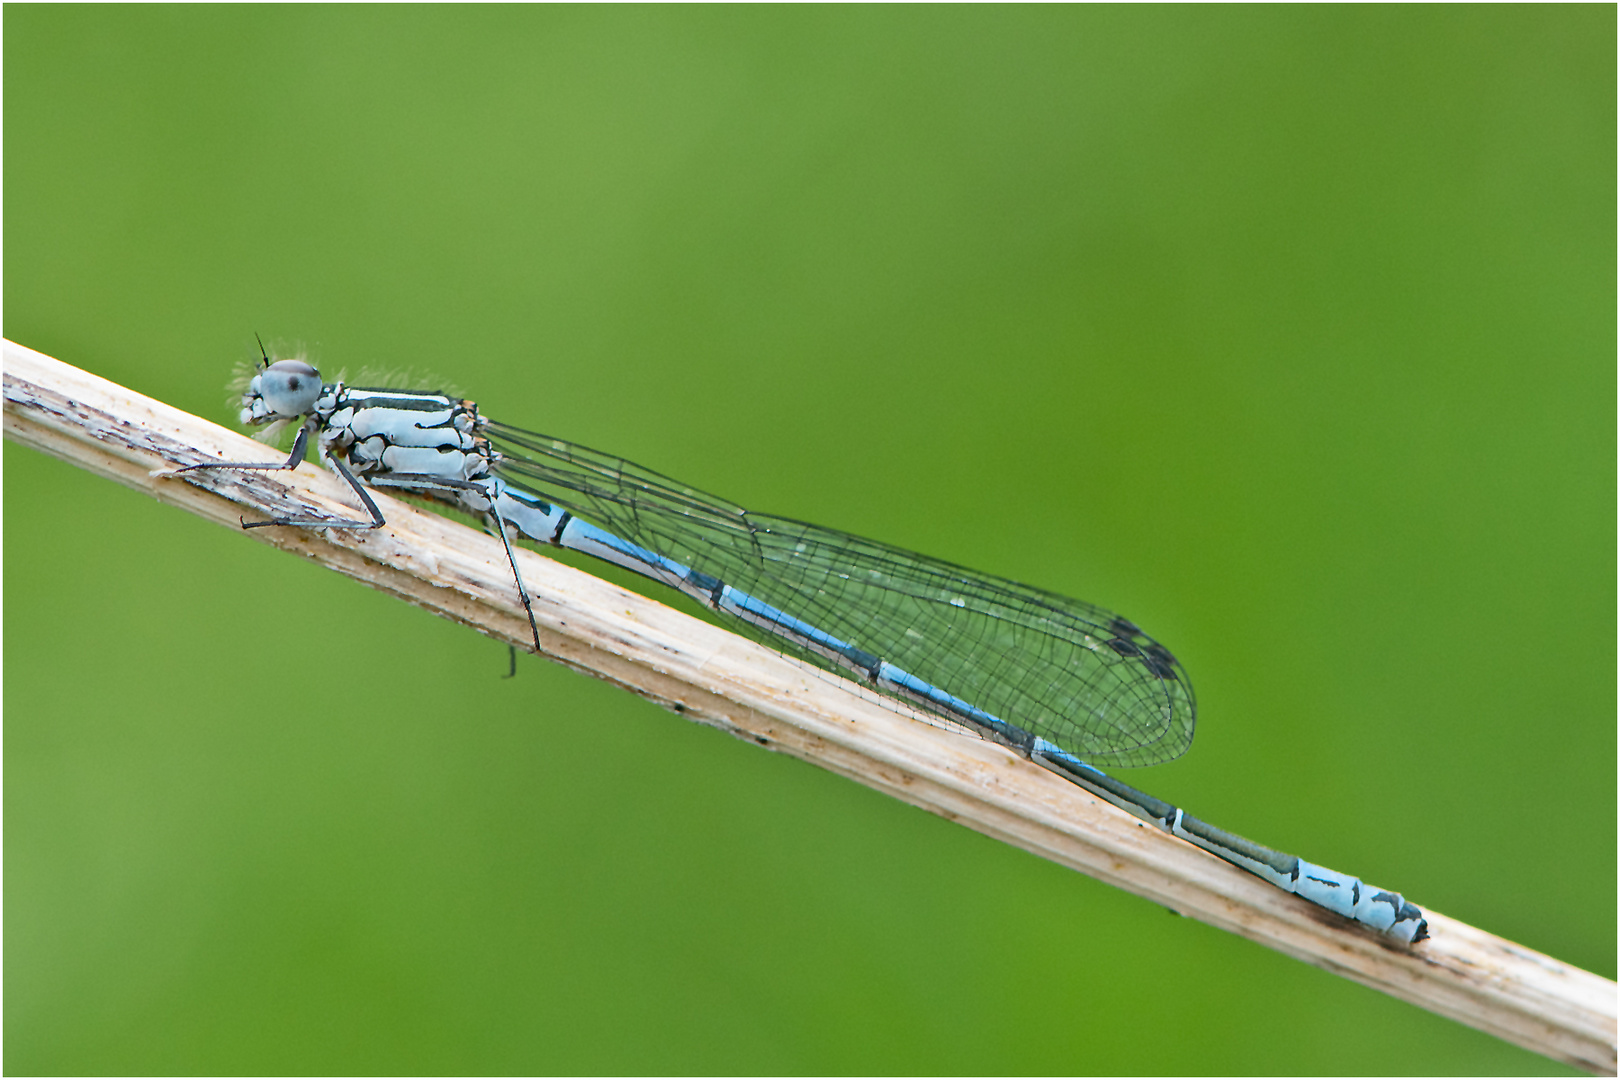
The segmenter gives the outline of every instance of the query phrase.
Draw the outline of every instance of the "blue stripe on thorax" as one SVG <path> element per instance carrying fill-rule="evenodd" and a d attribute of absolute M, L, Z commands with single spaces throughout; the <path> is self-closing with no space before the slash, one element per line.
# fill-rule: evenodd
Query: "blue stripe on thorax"
<path fill-rule="evenodd" d="M 460 407 L 465 403 L 442 393 L 414 392 L 383 388 L 368 388 L 343 386 L 336 399 L 339 407 L 347 406 L 359 409 L 384 408 L 417 411 L 428 411 Z"/>

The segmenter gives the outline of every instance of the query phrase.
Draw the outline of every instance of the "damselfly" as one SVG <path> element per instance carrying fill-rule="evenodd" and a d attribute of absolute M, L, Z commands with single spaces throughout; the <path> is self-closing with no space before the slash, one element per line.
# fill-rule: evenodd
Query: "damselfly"
<path fill-rule="evenodd" d="M 315 437 L 322 460 L 354 489 L 367 518 L 281 518 L 243 525 L 372 528 L 386 524 L 366 486 L 436 499 L 478 516 L 503 540 L 538 652 L 540 633 L 510 545 L 518 538 L 578 551 L 645 575 L 698 601 L 732 628 L 800 660 L 1004 745 L 1126 811 L 1282 888 L 1405 943 L 1423 940 L 1428 927 L 1420 909 L 1394 894 L 1208 825 L 1099 771 L 1094 765 L 1147 766 L 1177 758 L 1193 740 L 1196 706 L 1190 682 L 1174 655 L 1130 621 L 1092 605 L 819 526 L 749 511 L 620 458 L 491 420 L 473 402 L 441 393 L 328 384 L 306 361 L 266 357 L 243 393 L 240 419 L 247 426 L 300 424 L 286 462 L 205 464 L 182 469 L 293 469 Z"/>

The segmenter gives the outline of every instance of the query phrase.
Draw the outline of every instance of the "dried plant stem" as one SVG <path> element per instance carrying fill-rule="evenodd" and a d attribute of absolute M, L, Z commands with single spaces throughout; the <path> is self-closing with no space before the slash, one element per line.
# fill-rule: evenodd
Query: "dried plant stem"
<path fill-rule="evenodd" d="M 1616 1066 L 1616 984 L 1428 910 L 1432 939 L 1406 949 L 1265 883 L 1116 809 L 1003 748 L 911 721 L 749 641 L 527 550 L 517 555 L 534 601 L 545 650 L 552 659 L 635 692 L 682 715 L 817 765 L 1178 911 L 1578 1068 L 1612 1076 Z M 265 460 L 266 448 L 239 435 L 8 341 L 4 345 L 5 435 L 240 532 L 239 517 L 318 513 L 352 516 L 352 497 L 336 478 L 312 466 L 276 473 L 201 472 L 179 479 L 153 473 L 210 460 Z M 377 493 L 387 524 L 377 531 L 263 529 L 242 535 L 303 555 L 358 580 L 522 648 L 531 640 L 504 554 L 495 538 Z"/>

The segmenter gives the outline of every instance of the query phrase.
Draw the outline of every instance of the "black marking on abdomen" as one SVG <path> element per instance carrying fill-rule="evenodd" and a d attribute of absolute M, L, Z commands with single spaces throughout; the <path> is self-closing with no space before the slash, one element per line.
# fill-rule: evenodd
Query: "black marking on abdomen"
<path fill-rule="evenodd" d="M 710 600 L 711 606 L 718 608 L 726 585 L 721 579 L 694 569 L 687 572 L 686 580 L 695 590 L 707 594 Z"/>
<path fill-rule="evenodd" d="M 549 542 L 560 547 L 563 532 L 568 523 L 573 519 L 571 513 L 564 511 L 559 518 L 551 538 Z"/>
<path fill-rule="evenodd" d="M 878 679 L 883 661 L 877 656 L 853 646 L 849 646 L 840 653 L 855 669 L 865 674 L 873 683 Z"/>

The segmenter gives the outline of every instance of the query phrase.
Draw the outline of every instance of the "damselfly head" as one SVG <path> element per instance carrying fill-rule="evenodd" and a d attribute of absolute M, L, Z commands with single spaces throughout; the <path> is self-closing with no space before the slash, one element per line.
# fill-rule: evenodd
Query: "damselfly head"
<path fill-rule="evenodd" d="M 264 424 L 279 419 L 292 419 L 309 413 L 320 396 L 323 386 L 319 371 L 303 360 L 289 359 L 271 363 L 252 377 L 242 399 L 241 422 L 248 425 Z"/>

